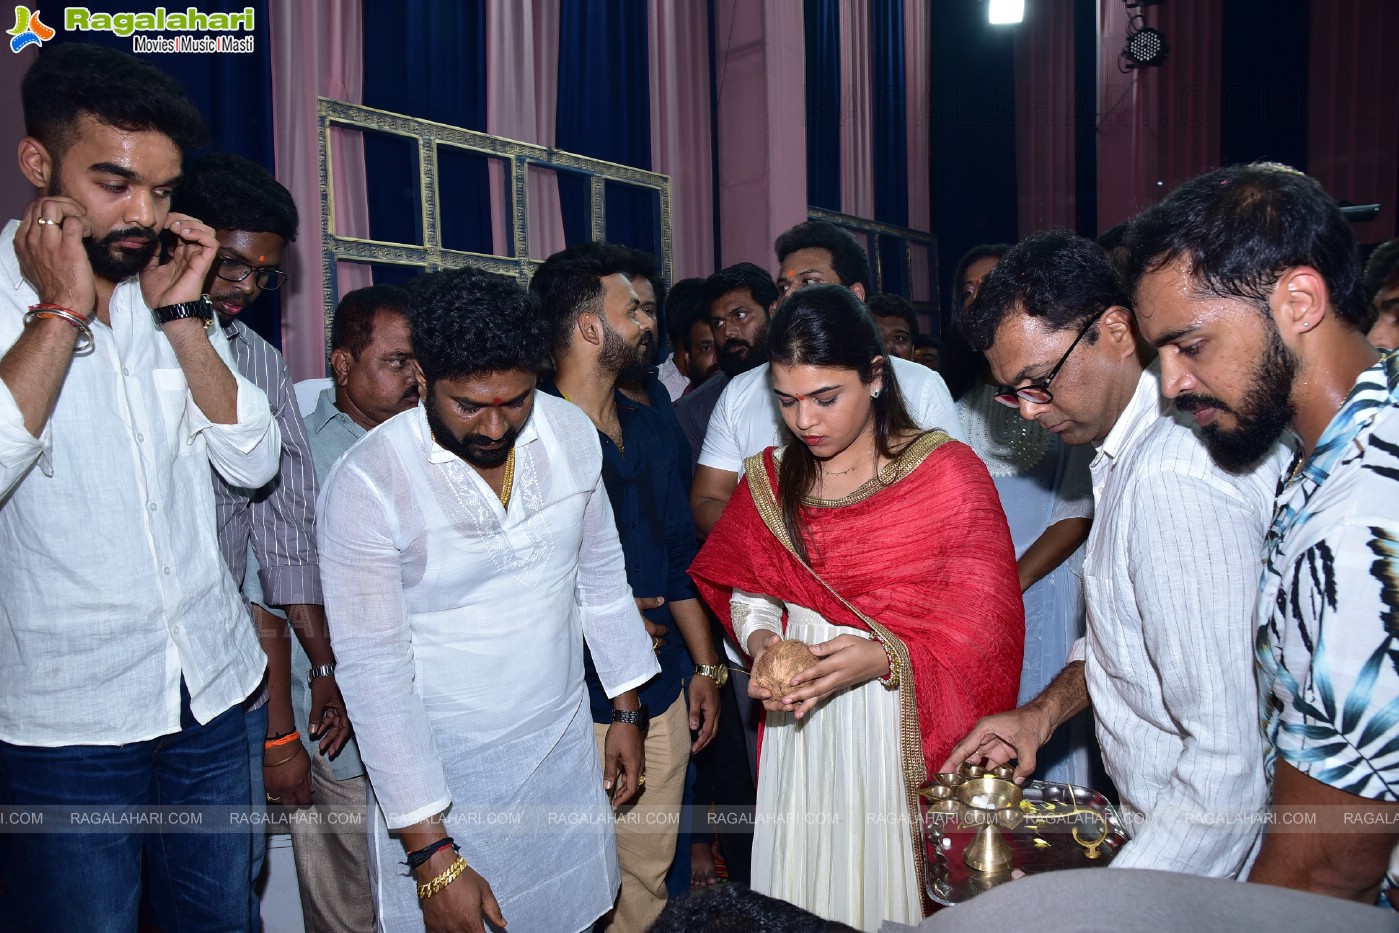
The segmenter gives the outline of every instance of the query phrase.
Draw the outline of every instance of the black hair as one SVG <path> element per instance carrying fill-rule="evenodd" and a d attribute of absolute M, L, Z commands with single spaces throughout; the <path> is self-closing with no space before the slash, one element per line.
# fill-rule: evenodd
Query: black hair
<path fill-rule="evenodd" d="M 923 334 L 918 334 L 913 338 L 914 348 L 931 348 L 941 352 L 944 345 L 942 340 L 936 336 Z"/>
<path fill-rule="evenodd" d="M 974 263 L 981 259 L 992 257 L 999 259 L 1003 257 L 1014 247 L 1010 243 L 991 243 L 973 246 L 959 260 L 954 269 L 951 285 L 951 300 L 949 306 L 954 316 L 963 308 L 961 291 L 962 281 L 968 268 Z"/>
<path fill-rule="evenodd" d="M 234 153 L 212 153 L 195 162 L 186 172 L 180 186 L 175 189 L 172 209 L 195 217 L 217 230 L 257 232 L 270 232 L 288 242 L 294 241 L 299 220 L 296 206 L 289 191 L 263 167 Z"/>
<path fill-rule="evenodd" d="M 868 299 L 866 303 L 872 315 L 876 317 L 898 317 L 903 319 L 908 326 L 911 339 L 915 340 L 921 334 L 916 313 L 912 304 L 909 300 L 901 296 L 893 294 L 879 294 Z"/>
<path fill-rule="evenodd" d="M 127 132 L 158 132 L 168 137 L 183 152 L 206 144 L 207 131 L 203 118 L 188 98 L 181 83 L 149 64 L 125 52 L 85 43 L 67 42 L 44 49 L 22 78 L 21 92 L 26 134 L 39 141 L 57 164 L 72 141 L 74 125 L 81 115 L 88 114 L 100 122 Z"/>
<path fill-rule="evenodd" d="M 695 320 L 708 321 L 707 306 L 704 300 L 704 279 L 695 277 L 677 281 L 670 289 L 666 300 L 665 311 L 668 338 L 672 349 L 691 350 L 689 333 Z"/>
<path fill-rule="evenodd" d="M 374 285 L 351 291 L 342 297 L 333 315 L 331 331 L 331 350 L 344 349 L 357 359 L 372 340 L 375 315 L 381 311 L 408 316 L 410 302 L 409 293 L 400 287 L 389 285 Z"/>
<path fill-rule="evenodd" d="M 618 273 L 629 275 L 634 266 L 629 248 L 603 242 L 589 242 L 569 247 L 553 254 L 536 270 L 529 284 L 529 290 L 538 298 L 542 312 L 551 332 L 552 346 L 556 349 L 566 348 L 570 344 L 578 315 L 585 313 L 602 314 L 603 277 Z"/>
<path fill-rule="evenodd" d="M 668 286 L 663 276 L 659 262 L 655 255 L 646 251 L 629 247 L 620 247 L 628 257 L 629 267 L 623 270 L 630 279 L 643 278 L 650 282 L 655 293 L 658 315 L 662 313 L 666 305 Z"/>
<path fill-rule="evenodd" d="M 441 379 L 517 370 L 542 371 L 548 359 L 548 326 L 539 312 L 538 299 L 513 278 L 469 266 L 425 275 L 411 294 L 410 321 L 413 344 L 418 363 L 429 386 Z"/>
<path fill-rule="evenodd" d="M 864 385 L 874 381 L 874 358 L 883 357 L 883 383 L 880 395 L 872 400 L 875 442 L 879 454 L 891 459 L 904 435 L 920 431 L 907 411 L 891 358 L 885 353 L 882 337 L 867 307 L 846 288 L 835 284 L 817 284 L 797 290 L 776 310 L 768 332 L 772 365 L 827 367 L 854 371 Z M 805 444 L 795 441 L 786 445 L 779 469 L 779 492 L 784 525 L 801 559 L 808 560 L 801 514 L 804 499 L 814 485 L 819 470 L 813 454 Z"/>
<path fill-rule="evenodd" d="M 703 301 L 704 311 L 707 316 L 713 304 L 731 291 L 747 288 L 754 302 L 760 305 L 766 313 L 778 296 L 777 288 L 770 274 L 754 263 L 742 262 L 727 267 L 709 276 L 704 283 Z"/>
<path fill-rule="evenodd" d="M 803 249 L 818 248 L 828 251 L 832 258 L 832 268 L 842 284 L 848 288 L 858 283 L 870 290 L 870 267 L 867 252 L 849 231 L 826 221 L 807 221 L 793 227 L 782 234 L 775 240 L 774 249 L 780 266 L 790 254 Z"/>
<path fill-rule="evenodd" d="M 1381 244 L 1374 249 L 1364 267 L 1363 278 L 1364 294 L 1372 303 L 1381 291 L 1399 282 L 1399 237 Z"/>
<path fill-rule="evenodd" d="M 1132 220 L 1127 240 L 1127 279 L 1134 291 L 1144 276 L 1183 258 L 1190 283 L 1207 295 L 1248 300 L 1271 320 L 1269 298 L 1284 270 L 1308 265 L 1324 278 L 1336 315 L 1361 331 L 1368 329 L 1375 316 L 1363 292 L 1357 244 L 1351 226 L 1318 181 L 1294 169 L 1274 162 L 1227 166 L 1192 179 Z"/>
<path fill-rule="evenodd" d="M 851 928 L 835 921 L 828 921 L 790 903 L 754 892 L 742 884 L 730 883 L 707 889 L 693 889 L 688 895 L 670 900 L 651 928 L 650 933 L 778 933 L 855 933 Z"/>
<path fill-rule="evenodd" d="M 1037 319 L 1053 331 L 1078 330 L 1100 312 L 1115 305 L 1130 308 L 1130 301 L 1115 267 L 1108 255 L 1093 241 L 1064 230 L 1052 230 L 1030 236 L 1005 253 L 983 283 L 975 301 L 958 314 L 958 326 L 973 349 L 983 351 L 993 345 L 997 329 L 1011 315 L 1021 313 Z M 1090 344 L 1097 340 L 1097 325 L 1083 338 Z"/>

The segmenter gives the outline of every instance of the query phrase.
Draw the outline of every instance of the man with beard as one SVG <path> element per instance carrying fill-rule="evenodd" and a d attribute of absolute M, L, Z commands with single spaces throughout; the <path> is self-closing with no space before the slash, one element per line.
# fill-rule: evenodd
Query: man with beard
<path fill-rule="evenodd" d="M 257 490 L 232 485 L 214 472 L 216 515 L 221 551 L 236 584 L 242 589 L 251 559 L 262 597 L 271 605 L 285 607 L 309 658 L 317 717 L 301 724 L 327 755 L 337 754 L 349 738 L 350 727 L 334 677 L 334 660 L 325 623 L 314 538 L 317 481 L 292 382 L 281 353 L 237 319 L 265 291 L 278 290 L 286 276 L 279 269 L 283 248 L 294 239 L 299 217 L 290 193 L 263 168 L 232 153 L 213 153 L 191 166 L 173 201 L 175 209 L 200 218 L 214 229 L 219 251 L 204 284 L 238 372 L 266 393 L 283 439 L 279 470 L 273 481 Z M 285 621 L 255 612 L 258 636 L 270 660 L 268 681 L 246 714 L 254 812 L 262 813 L 266 803 L 310 803 L 302 789 L 307 775 L 292 707 Z M 252 879 L 261 875 L 266 850 L 265 833 L 252 832 Z M 257 894 L 254 886 L 252 907 L 253 930 L 260 929 Z"/>
<path fill-rule="evenodd" d="M 1060 725 L 1091 704 L 1104 763 L 1120 794 L 1133 836 L 1111 864 L 1231 878 L 1245 869 L 1255 848 L 1257 817 L 1265 802 L 1256 692 L 1252 675 L 1254 575 L 1272 493 L 1285 456 L 1280 448 L 1258 450 L 1259 466 L 1239 474 L 1214 462 L 1186 418 L 1161 409 L 1159 365 L 1144 366 L 1148 350 L 1137 338 L 1128 299 L 1109 257 L 1092 241 L 1058 231 L 1031 236 L 1005 254 L 962 315 L 961 327 L 972 347 L 984 351 L 997 383 L 1010 388 L 996 398 L 1073 444 L 1093 443 L 1099 450 L 1092 464 L 1095 515 L 1083 566 L 1088 629 L 1068 664 L 1037 698 L 1016 710 L 983 719 L 953 751 L 941 771 L 981 758 L 996 766 L 1016 758 L 1018 779 L 1034 773 L 1037 752 Z"/>
<path fill-rule="evenodd" d="M 867 305 L 880 331 L 886 353 L 892 356 L 912 361 L 917 340 L 920 335 L 916 313 L 910 301 L 902 296 L 891 294 L 880 294 L 870 298 Z"/>
<path fill-rule="evenodd" d="M 13 544 L 0 568 L 0 801 L 8 805 L 53 804 L 85 808 L 216 805 L 246 807 L 251 793 L 243 702 L 259 683 L 266 661 L 219 551 L 210 467 L 235 485 L 258 488 L 275 476 L 281 440 L 265 394 L 231 368 L 225 335 L 205 327 L 214 314 L 200 293 L 219 247 L 209 226 L 168 209 L 186 148 L 200 144 L 204 125 L 176 82 L 126 54 L 76 43 L 45 50 L 26 74 L 21 89 L 28 135 L 19 143 L 19 170 L 41 193 L 0 236 L 3 305 L 0 318 L 0 535 Z M 17 929 L 128 930 L 136 928 L 143 892 L 162 929 L 245 930 L 249 927 L 249 841 L 240 833 L 48 833 L 9 836 L 0 916 Z M 155 259 L 162 236 L 169 248 L 166 262 Z"/>
<path fill-rule="evenodd" d="M 363 820 L 368 810 L 366 773 L 353 735 L 337 750 L 309 728 L 295 744 L 277 746 L 278 754 L 269 763 L 266 792 L 288 806 L 315 805 L 314 811 L 299 810 L 288 818 L 303 913 L 308 931 L 368 930 L 374 925 Z M 394 415 L 416 407 L 419 401 L 417 371 L 407 316 L 409 301 L 406 291 L 388 284 L 353 290 L 342 298 L 332 319 L 330 361 L 334 385 L 321 391 L 315 408 L 303 418 L 317 483 L 323 482 L 334 462 L 367 432 Z M 267 598 L 260 584 L 257 559 L 251 553 L 243 591 L 252 603 L 260 633 L 272 632 L 276 637 L 263 639 L 269 658 L 269 680 L 274 690 L 282 683 L 290 709 L 283 727 L 275 720 L 269 735 L 323 718 L 338 720 L 343 709 L 327 718 L 323 684 L 333 682 L 334 669 L 314 665 L 304 639 L 287 637 L 286 614 Z"/>
<path fill-rule="evenodd" d="M 1375 312 L 1365 298 L 1353 231 L 1318 182 L 1283 165 L 1261 164 L 1224 168 L 1192 180 L 1135 220 L 1130 234 L 1131 272 L 1143 334 L 1161 351 L 1161 390 L 1204 427 L 1211 450 L 1227 461 L 1242 464 L 1291 428 L 1302 448 L 1280 489 L 1264 543 L 1256 614 L 1257 658 L 1274 811 L 1303 810 L 1316 819 L 1305 834 L 1268 830 L 1248 880 L 1373 903 L 1389 869 L 1394 882 L 1399 822 L 1399 545 L 1399 353 L 1380 354 L 1365 338 Z"/>
<path fill-rule="evenodd" d="M 720 515 L 742 476 L 744 459 L 771 446 L 780 446 L 792 440 L 786 431 L 771 387 L 764 347 L 762 359 L 722 386 L 720 398 L 713 404 L 692 486 L 691 501 L 697 527 L 706 536 Z M 824 221 L 811 221 L 795 226 L 777 238 L 774 245 L 779 265 L 776 299 L 769 311 L 795 291 L 814 283 L 842 284 L 863 301 L 868 293 L 869 265 L 865 251 L 849 232 Z M 911 361 L 890 356 L 910 413 L 923 429 L 941 428 L 957 440 L 966 440 L 951 397 L 939 375 Z M 720 333 L 716 326 L 716 340 L 723 336 L 721 354 L 727 351 L 752 359 L 758 356 L 755 343 L 746 350 Z"/>
<path fill-rule="evenodd" d="M 623 879 L 616 906 L 601 928 L 622 933 L 648 930 L 666 904 L 666 876 L 674 854 L 689 755 L 709 745 L 718 723 L 720 685 L 727 680 L 705 614 L 686 573 L 698 547 L 684 483 L 684 464 L 663 414 L 630 399 L 618 389 L 619 382 L 648 372 L 656 335 L 626 274 L 626 255 L 610 244 L 588 243 L 553 254 L 535 273 L 530 285 L 552 330 L 555 374 L 540 387 L 577 405 L 595 425 L 602 450 L 602 477 L 613 509 L 632 592 L 661 604 L 645 611 L 646 618 L 663 633 L 653 641 L 661 671 L 637 691 L 650 728 L 644 728 L 647 783 L 632 806 L 618 813 L 616 846 Z M 610 731 L 633 727 L 618 723 L 590 655 L 585 655 L 585 671 L 599 752 L 604 754 Z M 689 677 L 688 698 L 681 690 Z"/>
<path fill-rule="evenodd" d="M 469 268 L 426 275 L 412 293 L 412 340 L 420 371 L 422 406 L 388 419 L 345 454 L 328 475 L 317 513 L 322 578 L 340 680 L 375 800 L 369 859 L 378 920 L 384 930 L 478 928 L 483 919 L 520 930 L 587 928 L 612 906 L 620 881 L 605 792 L 620 806 L 632 801 L 644 780 L 638 687 L 655 677 L 659 668 L 634 602 L 601 470 L 599 432 L 576 407 L 535 390 L 549 353 L 548 329 L 535 298 L 510 278 Z M 618 719 L 600 769 L 583 676 L 584 642 Z"/>
<path fill-rule="evenodd" d="M 675 410 L 691 447 L 692 469 L 696 468 L 712 413 L 725 387 L 731 379 L 768 361 L 766 332 L 769 321 L 768 309 L 777 300 L 777 291 L 771 277 L 757 265 L 744 262 L 726 268 L 705 279 L 701 301 L 705 323 L 711 332 L 719 372 L 676 403 Z"/>

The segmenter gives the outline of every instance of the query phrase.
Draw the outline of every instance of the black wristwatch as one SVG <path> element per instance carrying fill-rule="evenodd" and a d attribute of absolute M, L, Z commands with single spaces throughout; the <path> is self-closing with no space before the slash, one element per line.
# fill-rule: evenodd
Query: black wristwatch
<path fill-rule="evenodd" d="M 613 710 L 611 715 L 613 723 L 621 723 L 635 726 L 639 728 L 644 736 L 648 731 L 650 717 L 648 707 L 643 703 L 638 710 L 631 711 Z"/>
<path fill-rule="evenodd" d="M 152 310 L 153 316 L 158 326 L 162 326 L 173 321 L 191 318 L 200 318 L 207 327 L 215 319 L 215 313 L 210 297 L 206 294 L 193 301 L 162 306 Z"/>

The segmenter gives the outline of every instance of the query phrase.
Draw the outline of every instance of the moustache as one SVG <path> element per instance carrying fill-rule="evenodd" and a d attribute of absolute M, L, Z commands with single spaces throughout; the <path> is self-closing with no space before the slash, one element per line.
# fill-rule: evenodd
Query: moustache
<path fill-rule="evenodd" d="M 742 349 L 751 351 L 752 345 L 750 342 L 736 338 L 726 340 L 722 348 L 724 352 L 732 353 Z"/>
<path fill-rule="evenodd" d="M 155 231 L 150 228 L 136 226 L 129 228 L 111 231 L 101 238 L 89 238 L 95 242 L 99 242 L 104 245 L 113 245 L 122 240 L 144 240 L 144 245 L 135 249 L 144 249 L 157 242 Z"/>
<path fill-rule="evenodd" d="M 1183 394 L 1175 399 L 1174 403 L 1177 409 L 1188 414 L 1192 414 L 1199 410 L 1209 408 L 1231 414 L 1236 414 L 1232 408 L 1217 398 L 1204 395 L 1192 394 Z"/>

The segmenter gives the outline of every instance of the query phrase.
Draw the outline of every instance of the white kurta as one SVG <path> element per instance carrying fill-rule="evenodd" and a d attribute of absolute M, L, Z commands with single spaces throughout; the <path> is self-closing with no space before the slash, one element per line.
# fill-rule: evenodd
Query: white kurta
<path fill-rule="evenodd" d="M 446 827 L 470 863 L 490 884 L 512 929 L 573 932 L 587 927 L 612 905 L 620 878 L 583 681 L 582 648 L 586 638 L 609 696 L 637 686 L 659 669 L 629 588 L 610 504 L 600 479 L 601 453 L 596 430 L 579 409 L 537 392 L 532 416 L 517 441 L 514 487 L 508 512 L 475 470 L 433 442 L 422 408 L 401 414 L 372 431 L 343 457 L 328 475 L 318 512 L 318 534 L 327 611 L 341 686 L 375 795 L 370 869 L 381 930 L 422 930 L 422 916 L 401 844 L 387 834 L 449 808 Z"/>
<path fill-rule="evenodd" d="M 873 681 L 836 691 L 800 720 L 788 712 L 767 712 L 756 794 L 751 885 L 754 891 L 793 903 L 823 918 L 868 931 L 878 930 L 886 920 L 916 924 L 923 916 L 910 831 L 916 816 L 910 813 L 903 777 L 899 693 Z M 784 632 L 781 616 L 784 604 L 769 597 L 734 590 L 736 633 L 743 644 L 760 628 L 809 644 L 825 642 L 854 630 L 834 625 L 812 610 L 790 603 Z"/>

